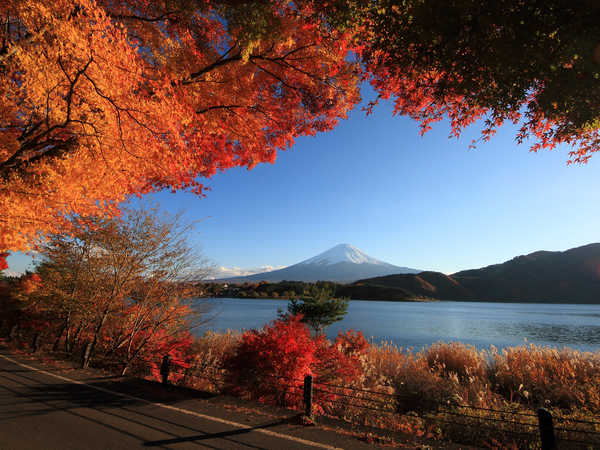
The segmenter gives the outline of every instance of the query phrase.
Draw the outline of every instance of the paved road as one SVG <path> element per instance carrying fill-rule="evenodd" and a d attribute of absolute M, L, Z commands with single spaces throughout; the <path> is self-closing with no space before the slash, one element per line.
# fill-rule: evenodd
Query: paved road
<path fill-rule="evenodd" d="M 302 427 L 282 418 L 258 417 L 254 414 L 232 411 L 194 399 L 186 399 L 168 404 L 161 398 L 162 406 L 143 391 L 132 392 L 131 386 L 123 391 L 125 396 L 112 392 L 124 383 L 112 380 L 84 377 L 76 372 L 70 374 L 43 366 L 34 360 L 5 353 L 0 355 L 0 449 L 121 449 L 142 448 L 280 449 L 329 448 L 372 448 L 357 439 L 314 427 Z"/>

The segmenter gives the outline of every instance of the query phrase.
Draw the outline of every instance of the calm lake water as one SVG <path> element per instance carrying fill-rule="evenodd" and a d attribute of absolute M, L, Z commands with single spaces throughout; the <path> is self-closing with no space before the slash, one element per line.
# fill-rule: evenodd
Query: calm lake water
<path fill-rule="evenodd" d="M 474 345 L 479 348 L 502 347 L 522 344 L 526 338 L 527 342 L 559 347 L 566 346 L 582 350 L 600 350 L 600 305 L 498 303 L 478 302 L 389 302 L 352 300 L 345 319 L 328 328 L 328 337 L 334 337 L 339 330 L 352 329 L 361 330 L 365 336 L 376 341 L 390 341 L 399 346 L 418 349 L 439 341 L 459 341 Z M 214 305 L 211 314 L 214 319 L 199 332 L 209 329 L 220 331 L 259 328 L 276 318 L 278 308 L 286 310 L 287 300 L 245 299 L 220 298 L 207 300 Z"/>

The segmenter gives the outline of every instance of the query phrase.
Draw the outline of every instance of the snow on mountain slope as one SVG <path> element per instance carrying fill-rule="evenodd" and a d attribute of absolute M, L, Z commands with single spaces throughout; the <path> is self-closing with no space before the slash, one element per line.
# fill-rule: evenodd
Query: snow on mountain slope
<path fill-rule="evenodd" d="M 394 274 L 407 273 L 419 273 L 421 270 L 397 266 L 372 258 L 350 244 L 340 244 L 316 256 L 290 266 L 277 270 L 245 276 L 224 278 L 216 281 L 245 282 L 267 281 L 276 282 L 285 280 L 290 281 L 333 281 L 347 283 L 361 279 Z"/>
<path fill-rule="evenodd" d="M 369 256 L 357 248 L 349 244 L 340 244 L 316 256 L 303 261 L 297 264 L 302 265 L 316 264 L 329 265 L 345 262 L 348 262 L 356 264 L 370 264 L 383 265 L 388 264 Z"/>

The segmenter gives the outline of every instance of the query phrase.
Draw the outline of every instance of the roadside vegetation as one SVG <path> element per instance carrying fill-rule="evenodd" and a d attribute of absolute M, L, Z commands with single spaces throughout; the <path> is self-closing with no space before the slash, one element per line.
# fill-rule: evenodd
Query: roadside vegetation
<path fill-rule="evenodd" d="M 599 424 L 583 424 L 578 422 L 594 421 L 600 412 L 600 352 L 582 352 L 566 348 L 558 349 L 530 344 L 502 349 L 478 350 L 472 346 L 460 343 L 436 343 L 422 350 L 403 349 L 388 343 L 368 343 L 360 332 L 340 333 L 334 341 L 328 341 L 320 335 L 311 336 L 309 329 L 294 317 L 278 320 L 260 330 L 253 330 L 243 333 L 209 333 L 195 339 L 192 362 L 185 372 L 194 387 L 215 392 L 233 392 L 244 397 L 298 409 L 302 408 L 302 380 L 305 374 L 314 375 L 316 412 L 355 422 L 426 436 L 494 447 L 493 442 L 514 443 L 518 448 L 537 445 L 537 408 L 545 407 L 571 431 L 562 438 L 580 439 L 600 431 Z"/>
<path fill-rule="evenodd" d="M 201 300 L 192 300 L 197 278 L 206 274 L 207 266 L 187 245 L 188 229 L 175 217 L 163 216 L 152 210 L 129 210 L 118 219 L 80 219 L 74 224 L 75 236 L 53 235 L 40 249 L 42 256 L 34 273 L 0 278 L 0 332 L 13 348 L 50 352 L 57 357 L 75 360 L 83 367 L 96 366 L 118 373 L 161 381 L 164 371 L 164 359 L 169 356 L 169 382 L 216 393 L 223 393 L 303 411 L 305 375 L 314 377 L 314 415 L 328 415 L 350 422 L 379 427 L 425 437 L 499 448 L 536 448 L 538 441 L 537 409 L 542 406 L 552 412 L 560 427 L 561 438 L 582 442 L 600 436 L 600 423 L 594 420 L 600 413 L 600 354 L 532 345 L 482 351 L 461 343 L 437 343 L 420 350 L 400 348 L 388 343 L 369 343 L 359 331 L 340 332 L 334 340 L 326 339 L 324 328 L 343 317 L 349 302 L 335 298 L 327 286 L 313 286 L 306 297 L 291 301 L 286 312 L 281 311 L 278 319 L 255 331 L 219 333 L 209 332 L 199 336 L 193 331 L 211 315 Z"/>
<path fill-rule="evenodd" d="M 77 218 L 72 220 L 73 235 L 52 234 L 39 249 L 40 256 L 34 273 L 0 279 L 0 318 L 10 340 L 26 336 L 34 350 L 46 345 L 69 356 L 80 358 L 82 367 L 104 360 L 118 367 L 123 374 L 143 363 L 144 358 L 169 352 L 175 364 L 192 342 L 192 331 L 205 319 L 206 303 L 193 299 L 188 288 L 191 281 L 204 276 L 208 266 L 188 243 L 190 227 L 176 217 L 160 214 L 154 209 L 124 209 L 124 214 L 117 218 Z"/>
<path fill-rule="evenodd" d="M 597 437 L 600 427 L 594 420 L 600 412 L 600 354 L 528 345 L 483 351 L 461 343 L 438 343 L 419 351 L 403 349 L 387 343 L 368 343 L 360 332 L 341 333 L 333 341 L 311 331 L 299 315 L 279 319 L 258 330 L 222 333 L 209 332 L 195 338 L 190 332 L 169 333 L 165 327 L 153 335 L 142 331 L 138 344 L 148 337 L 147 342 L 132 360 L 127 357 L 119 336 L 127 335 L 122 315 L 116 313 L 106 322 L 94 354 L 93 365 L 122 373 L 126 366 L 130 375 L 156 380 L 161 380 L 160 368 L 165 354 L 171 357 L 170 383 L 215 393 L 222 393 L 303 411 L 303 378 L 310 373 L 314 379 L 314 412 L 316 416 L 325 415 L 355 423 L 389 429 L 421 437 L 499 448 L 538 448 L 539 442 L 536 412 L 540 406 L 549 409 L 562 428 L 562 439 L 587 440 Z M 21 324 L 16 332 L 5 320 L 2 335 L 12 334 L 12 346 L 34 350 L 57 351 L 56 355 L 80 360 L 95 328 L 89 328 L 70 344 L 70 352 L 64 351 L 69 335 L 61 332 L 61 320 L 40 322 L 33 318 L 26 320 L 21 316 Z M 30 276 L 19 285 L 19 289 L 37 281 Z"/>

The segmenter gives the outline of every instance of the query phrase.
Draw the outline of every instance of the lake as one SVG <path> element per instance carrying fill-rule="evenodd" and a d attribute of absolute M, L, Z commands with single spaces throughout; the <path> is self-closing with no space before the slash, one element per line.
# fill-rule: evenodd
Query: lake
<path fill-rule="evenodd" d="M 361 330 L 366 338 L 372 338 L 375 342 L 390 341 L 398 346 L 418 349 L 439 341 L 447 342 L 456 341 L 472 344 L 481 349 L 488 348 L 493 345 L 499 348 L 523 344 L 525 339 L 530 343 L 549 345 L 559 347 L 566 346 L 582 350 L 594 351 L 600 349 L 600 305 L 525 303 L 465 302 L 392 302 L 351 300 L 345 319 L 329 327 L 326 334 L 331 338 L 340 330 L 350 329 Z M 214 306 L 211 312 L 213 320 L 199 331 L 201 333 L 209 328 L 218 331 L 259 328 L 276 318 L 278 308 L 286 310 L 287 300 L 217 298 L 206 300 Z"/>

